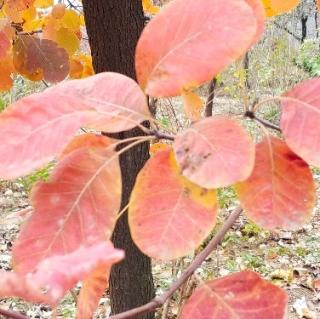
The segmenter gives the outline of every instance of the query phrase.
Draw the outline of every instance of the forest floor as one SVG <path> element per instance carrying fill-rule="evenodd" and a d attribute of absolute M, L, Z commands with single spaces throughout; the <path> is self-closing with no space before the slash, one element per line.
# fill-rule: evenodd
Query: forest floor
<path fill-rule="evenodd" d="M 177 294 L 164 309 L 165 314 L 159 312 L 159 318 L 177 318 L 182 304 L 185 299 L 190 293 L 197 282 L 210 279 L 244 269 L 252 269 L 260 273 L 266 278 L 271 280 L 287 290 L 290 296 L 289 319 L 297 318 L 320 319 L 320 291 L 313 288 L 315 279 L 320 279 L 320 216 L 318 208 L 312 221 L 302 229 L 296 232 L 282 231 L 278 233 L 267 232 L 248 222 L 242 216 L 227 235 L 222 244 L 205 262 L 181 292 Z M 16 182 L 8 183 L 3 181 L 0 185 L 0 269 L 11 270 L 11 250 L 22 220 L 15 216 L 15 212 L 29 205 L 27 194 L 22 183 Z M 169 287 L 172 281 L 179 275 L 192 259 L 190 256 L 175 262 L 165 264 L 155 263 L 153 267 L 158 294 Z M 52 313 L 49 307 L 43 306 L 34 306 L 17 299 L 11 298 L 0 300 L 0 307 L 23 312 L 30 318 L 50 318 Z M 58 318 L 74 318 L 75 310 L 75 303 L 71 293 L 62 303 L 58 311 Z M 109 310 L 107 294 L 101 301 L 96 318 L 106 318 Z M 230 189 L 226 189 L 220 195 L 224 201 L 232 200 L 234 195 Z M 229 208 L 224 208 L 219 218 L 219 223 L 222 223 L 224 219 L 234 207 L 234 202 Z M 320 181 L 320 175 L 314 176 Z"/>
<path fill-rule="evenodd" d="M 226 275 L 245 269 L 252 269 L 285 289 L 289 295 L 289 306 L 288 319 L 304 318 L 309 319 L 320 319 L 320 289 L 316 290 L 314 286 L 315 280 L 320 280 L 320 203 L 318 203 L 312 221 L 296 232 L 282 231 L 276 233 L 265 231 L 250 223 L 242 216 L 226 236 L 222 243 L 203 264 L 202 266 L 183 288 L 157 314 L 157 318 L 166 319 L 177 318 L 183 303 L 190 294 L 197 283 Z M 33 183 L 32 179 L 23 179 L 12 182 L 0 181 L 0 269 L 11 270 L 11 256 L 12 246 L 24 218 L 17 217 L 14 213 L 29 206 L 28 193 L 28 187 Z M 181 273 L 192 260 L 193 256 L 188 257 L 169 263 L 154 263 L 153 271 L 158 295 L 164 291 Z M 0 299 L 0 307 L 24 313 L 30 318 L 46 319 L 51 317 L 52 312 L 48 306 L 35 306 L 14 298 Z M 219 192 L 220 203 L 222 207 L 214 234 L 228 215 L 237 205 L 235 194 L 230 187 Z M 75 301 L 73 296 L 79 289 L 75 289 L 72 296 L 71 292 L 63 301 L 58 310 L 58 318 L 75 318 Z M 110 311 L 108 295 L 101 299 L 100 305 L 95 318 L 106 318 Z M 320 196 L 320 172 L 315 170 L 314 175 Z"/>

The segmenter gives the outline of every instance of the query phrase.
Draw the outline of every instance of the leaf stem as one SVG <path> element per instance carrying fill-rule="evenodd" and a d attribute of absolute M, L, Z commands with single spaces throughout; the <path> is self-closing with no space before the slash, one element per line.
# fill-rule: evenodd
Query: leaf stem
<path fill-rule="evenodd" d="M 163 306 L 168 299 L 181 287 L 212 252 L 220 243 L 226 234 L 231 228 L 242 212 L 242 208 L 240 207 L 236 209 L 232 213 L 219 231 L 202 252 L 198 254 L 194 260 L 187 268 L 178 279 L 174 282 L 170 288 L 161 295 L 156 297 L 148 303 L 144 305 L 116 315 L 111 316 L 107 319 L 124 319 L 135 318 L 135 317 L 152 311 Z"/>
<path fill-rule="evenodd" d="M 259 118 L 255 113 L 251 111 L 247 111 L 244 115 L 244 116 L 249 118 L 253 120 L 255 120 L 261 124 L 265 127 L 273 129 L 279 132 L 281 132 L 281 128 L 278 126 L 266 120 Z"/>

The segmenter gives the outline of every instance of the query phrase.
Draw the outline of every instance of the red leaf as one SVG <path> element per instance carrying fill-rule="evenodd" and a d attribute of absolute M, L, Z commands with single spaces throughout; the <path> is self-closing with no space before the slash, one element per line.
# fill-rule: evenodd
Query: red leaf
<path fill-rule="evenodd" d="M 181 170 L 182 174 L 193 182 L 208 189 L 228 186 L 236 182 L 245 180 L 250 174 L 253 168 L 254 162 L 254 146 L 252 141 L 246 132 L 235 120 L 223 117 L 215 117 L 202 120 L 177 136 L 174 143 L 174 147 L 176 158 Z"/>
<path fill-rule="evenodd" d="M 61 300 L 68 290 L 74 287 L 77 283 L 85 278 L 98 267 L 106 271 L 115 263 L 124 258 L 124 253 L 120 250 L 116 249 L 110 244 L 104 243 L 100 243 L 93 246 L 87 247 L 81 247 L 70 254 L 53 256 L 42 261 L 37 267 L 33 273 L 28 273 L 26 276 L 21 273 L 9 272 L 2 272 L 0 279 L 0 297 L 18 297 L 23 298 L 29 301 L 47 303 L 54 306 Z"/>
<path fill-rule="evenodd" d="M 13 254 L 14 267 L 16 271 L 31 272 L 37 264 L 50 256 L 70 253 L 82 245 L 91 245 L 96 242 L 106 240 L 111 236 L 121 202 L 121 176 L 118 158 L 113 150 L 109 146 L 109 149 L 89 149 L 81 148 L 64 157 L 57 165 L 49 182 L 38 183 L 33 189 L 31 199 L 34 207 L 34 211 L 31 217 L 23 228 L 14 247 Z"/>
<path fill-rule="evenodd" d="M 112 73 L 102 73 L 86 79 L 69 81 L 55 86 L 39 94 L 35 94 L 21 99 L 0 114 L 0 132 L 2 139 L 0 146 L 0 177 L 6 179 L 16 178 L 42 166 L 59 154 L 81 126 L 86 126 L 97 129 L 101 129 L 111 132 L 121 131 L 132 128 L 148 117 L 148 109 L 144 94 L 133 80 L 123 75 Z"/>
<path fill-rule="evenodd" d="M 208 282 L 197 288 L 185 305 L 182 311 L 181 319 L 202 319 L 206 318 L 215 319 L 283 319 L 286 317 L 287 299 L 286 293 L 280 288 L 260 278 L 259 275 L 251 271 L 244 271 L 229 276 Z"/>
<path fill-rule="evenodd" d="M 170 3 L 149 22 L 141 36 L 136 50 L 136 66 L 138 81 L 148 95 L 160 97 L 179 95 L 183 88 L 196 87 L 211 79 L 233 61 L 245 53 L 261 34 L 263 22 L 261 12 L 263 6 L 256 1 L 222 0 L 175 0 Z"/>
<path fill-rule="evenodd" d="M 320 79 L 312 79 L 301 83 L 285 94 L 282 103 L 282 107 L 281 128 L 287 143 L 291 149 L 311 165 L 320 166 L 320 97 L 319 93 L 320 89 Z"/>
<path fill-rule="evenodd" d="M 14 55 L 14 59 L 13 59 L 15 67 L 18 72 L 31 80 L 39 80 L 43 79 L 53 83 L 59 82 L 66 78 L 69 72 L 69 56 L 65 49 L 59 48 L 57 44 L 51 40 L 43 39 L 28 35 L 20 35 L 16 40 L 13 47 Z"/>
<path fill-rule="evenodd" d="M 135 242 L 142 251 L 151 257 L 164 260 L 178 258 L 194 251 L 210 233 L 214 226 L 216 221 L 217 207 L 216 191 L 210 191 L 193 184 L 180 175 L 171 149 L 157 152 L 147 163 L 139 174 L 130 200 L 129 209 L 129 221 L 131 233 Z"/>
<path fill-rule="evenodd" d="M 277 138 L 268 136 L 256 147 L 256 160 L 255 167 L 249 179 L 241 183 L 236 186 L 241 203 L 248 217 L 260 226 L 269 229 L 283 228 L 286 229 L 295 229 L 301 226 L 311 218 L 316 198 L 315 187 L 312 175 L 307 163 L 290 150 L 284 142 Z"/>

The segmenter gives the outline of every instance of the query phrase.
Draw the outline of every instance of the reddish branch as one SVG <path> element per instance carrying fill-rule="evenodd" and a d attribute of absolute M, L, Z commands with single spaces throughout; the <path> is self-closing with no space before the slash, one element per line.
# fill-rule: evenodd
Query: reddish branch
<path fill-rule="evenodd" d="M 213 238 L 201 253 L 198 254 L 194 260 L 182 274 L 171 286 L 168 290 L 161 295 L 156 297 L 148 303 L 144 305 L 122 313 L 109 317 L 109 319 L 124 319 L 135 318 L 136 316 L 151 312 L 163 306 L 167 300 L 169 300 L 172 296 L 189 278 L 201 265 L 205 260 L 220 243 L 226 234 L 232 227 L 240 215 L 243 209 L 239 208 L 235 209 L 224 224 L 219 231 Z M 0 309 L 0 315 L 6 316 L 7 318 L 16 319 L 28 319 L 28 317 L 18 313 L 11 311 Z"/>
<path fill-rule="evenodd" d="M 29 318 L 17 312 L 12 311 L 3 309 L 0 308 L 0 315 L 4 316 L 5 318 L 20 319 L 27 319 Z"/>
<path fill-rule="evenodd" d="M 220 230 L 201 253 L 199 253 L 192 263 L 189 266 L 182 274 L 172 285 L 168 290 L 161 295 L 156 297 L 151 301 L 144 305 L 122 313 L 109 317 L 109 319 L 125 319 L 134 318 L 139 315 L 145 314 L 163 306 L 168 299 L 172 297 L 172 296 L 188 279 L 201 265 L 205 260 L 220 243 L 226 234 L 234 224 L 242 212 L 242 208 L 237 208 L 229 217 Z"/>

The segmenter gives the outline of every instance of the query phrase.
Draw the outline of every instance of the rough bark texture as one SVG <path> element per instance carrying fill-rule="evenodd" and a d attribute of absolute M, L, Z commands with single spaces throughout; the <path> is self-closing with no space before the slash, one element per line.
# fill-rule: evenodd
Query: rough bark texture
<path fill-rule="evenodd" d="M 120 73 L 135 78 L 134 59 L 134 54 L 137 41 L 144 26 L 144 18 L 141 0 L 83 0 L 84 11 L 95 72 L 111 71 Z M 113 235 L 113 241 L 116 247 L 124 249 L 126 254 L 125 260 L 112 269 L 110 281 L 111 307 L 113 315 L 146 303 L 154 297 L 154 289 L 150 259 L 141 253 L 133 242 L 129 230 L 127 219 L 127 214 L 124 214 L 118 222 Z M 149 155 L 149 145 L 144 143 L 123 154 L 120 159 L 123 183 L 122 208 L 127 205 L 137 174 L 143 166 Z M 130 131 L 117 134 L 117 138 L 122 139 L 142 134 L 138 128 Z M 150 319 L 154 317 L 152 313 L 139 317 L 145 319 Z"/>

